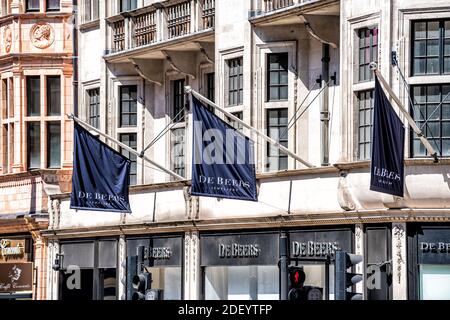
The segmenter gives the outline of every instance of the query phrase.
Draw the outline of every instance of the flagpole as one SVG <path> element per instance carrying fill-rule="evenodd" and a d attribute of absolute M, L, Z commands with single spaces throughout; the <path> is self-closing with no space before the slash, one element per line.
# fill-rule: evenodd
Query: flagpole
<path fill-rule="evenodd" d="M 122 148 L 144 160 L 148 162 L 159 169 L 178 180 L 183 181 L 187 179 L 170 170 L 162 166 L 150 159 L 146 156 L 140 153 L 123 143 L 118 140 L 113 138 L 94 127 L 83 121 L 72 114 L 67 114 L 68 118 L 73 120 L 78 123 L 97 133 L 103 137 L 117 144 Z"/>
<path fill-rule="evenodd" d="M 417 125 L 409 113 L 405 108 L 399 99 L 395 94 L 386 81 L 378 69 L 377 64 L 372 62 L 370 65 L 374 73 L 378 78 L 389 95 L 393 99 L 397 105 L 400 111 L 405 117 L 413 130 L 417 135 L 422 143 L 425 147 L 430 155 L 434 158 L 434 162 L 436 163 L 439 161 L 437 153 L 432 146 L 428 140 L 424 135 L 422 131 Z"/>
<path fill-rule="evenodd" d="M 193 95 L 198 99 L 220 111 L 224 114 L 229 118 L 239 123 L 245 127 L 258 135 L 262 138 L 285 153 L 309 168 L 315 167 L 314 165 L 304 160 L 300 157 L 285 147 L 280 144 L 280 143 L 269 137 L 260 131 L 254 128 L 231 113 L 220 107 L 216 104 L 210 100 L 200 94 L 194 90 L 189 86 L 185 86 L 185 92 Z"/>

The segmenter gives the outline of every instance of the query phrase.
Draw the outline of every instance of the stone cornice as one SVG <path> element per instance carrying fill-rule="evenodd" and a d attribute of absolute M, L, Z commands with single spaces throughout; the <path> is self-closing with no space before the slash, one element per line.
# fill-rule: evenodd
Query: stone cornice
<path fill-rule="evenodd" d="M 312 214 L 299 214 L 244 218 L 235 218 L 204 220 L 190 220 L 166 222 L 132 224 L 126 225 L 117 225 L 97 227 L 53 230 L 42 230 L 42 236 L 50 238 L 74 238 L 108 236 L 147 234 L 180 233 L 188 231 L 225 231 L 247 229 L 269 229 L 296 228 L 316 226 L 382 223 L 409 222 L 422 222 L 427 223 L 450 222 L 450 209 L 438 210 L 409 210 L 379 210 L 359 212 L 343 212 Z"/>

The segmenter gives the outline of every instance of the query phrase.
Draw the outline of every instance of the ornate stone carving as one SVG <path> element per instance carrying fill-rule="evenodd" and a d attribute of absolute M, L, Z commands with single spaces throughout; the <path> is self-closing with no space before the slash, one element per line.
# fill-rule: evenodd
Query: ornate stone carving
<path fill-rule="evenodd" d="M 12 40 L 13 42 L 12 35 L 12 31 L 10 27 L 9 26 L 5 28 L 4 33 L 4 46 L 6 53 L 10 53 L 12 46 Z"/>
<path fill-rule="evenodd" d="M 395 225 L 393 229 L 393 233 L 396 241 L 396 249 L 397 269 L 397 274 L 398 280 L 397 278 L 399 285 L 401 282 L 401 278 L 402 264 L 405 263 L 402 253 L 402 240 L 405 234 L 405 231 L 402 225 Z"/>
<path fill-rule="evenodd" d="M 362 235 L 362 229 L 361 225 L 356 225 L 355 230 L 355 235 L 356 249 L 356 253 L 359 254 L 361 253 L 361 249 Z"/>
<path fill-rule="evenodd" d="M 30 37 L 32 43 L 36 48 L 43 49 L 47 48 L 53 44 L 54 40 L 54 34 L 55 34 L 53 29 L 52 26 L 47 23 L 37 23 L 31 28 Z"/>

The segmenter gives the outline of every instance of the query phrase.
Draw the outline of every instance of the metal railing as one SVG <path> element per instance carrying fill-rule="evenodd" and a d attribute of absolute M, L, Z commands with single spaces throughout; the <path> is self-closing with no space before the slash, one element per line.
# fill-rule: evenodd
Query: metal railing
<path fill-rule="evenodd" d="M 111 49 L 107 52 L 115 53 L 129 49 L 133 49 L 161 41 L 171 39 L 198 31 L 214 28 L 215 24 L 215 4 L 216 0 L 203 0 L 199 1 L 191 0 L 187 0 L 173 4 L 169 4 L 165 6 L 156 8 L 149 6 L 108 18 L 111 32 Z"/>
<path fill-rule="evenodd" d="M 156 23 L 156 11 L 152 11 L 138 15 L 134 17 L 134 22 L 132 30 L 133 35 L 133 39 L 132 46 L 134 47 L 138 47 L 150 44 L 156 41 L 156 32 L 157 28 Z"/>

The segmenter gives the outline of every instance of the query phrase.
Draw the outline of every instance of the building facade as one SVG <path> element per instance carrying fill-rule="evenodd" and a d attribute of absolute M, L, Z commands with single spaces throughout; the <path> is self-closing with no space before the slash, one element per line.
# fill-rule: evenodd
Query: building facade
<path fill-rule="evenodd" d="M 0 251 L 0 299 L 46 299 L 47 248 L 46 241 L 40 232 L 48 227 L 49 195 L 70 191 L 72 160 L 72 123 L 66 119 L 65 114 L 72 112 L 72 2 L 65 0 L 47 0 L 43 1 L 21 0 L 1 1 L 0 28 L 1 120 L 0 141 L 1 156 L 0 177 Z"/>
<path fill-rule="evenodd" d="M 78 26 L 79 60 L 78 117 L 140 152 L 152 143 L 145 156 L 185 177 L 187 181 L 176 181 L 135 156 L 122 152 L 132 160 L 130 197 L 132 214 L 70 210 L 70 193 L 50 195 L 51 209 L 48 230 L 43 233 L 48 242 L 47 285 L 46 296 L 50 299 L 131 299 L 137 247 L 144 245 L 148 251 L 146 264 L 152 274 L 152 287 L 162 289 L 164 299 L 280 299 L 279 245 L 281 237 L 288 237 L 289 257 L 304 267 L 307 285 L 321 288 L 322 299 L 334 299 L 333 270 L 327 267 L 324 258 L 339 249 L 363 255 L 364 261 L 355 268 L 365 279 L 355 287 L 368 300 L 386 300 L 450 298 L 448 245 L 450 186 L 448 182 L 450 142 L 447 112 L 450 88 L 450 9 L 446 1 L 386 0 L 320 0 L 312 1 L 290 0 L 174 0 L 166 1 L 120 0 L 110 1 L 84 0 L 79 3 Z M 259 201 L 255 203 L 191 196 L 189 186 L 191 171 L 192 127 L 188 96 L 183 93 L 187 85 L 276 140 L 316 167 L 308 168 L 255 137 Z M 439 152 L 440 161 L 436 165 L 408 128 L 405 149 L 405 198 L 369 191 L 374 77 L 369 65 L 376 61 L 381 73 Z M 397 53 L 399 69 L 392 67 L 392 51 Z M 154 139 L 173 121 L 169 131 L 162 138 Z M 70 285 L 78 271 L 81 286 Z M 250 133 L 234 123 L 237 129 Z"/>

